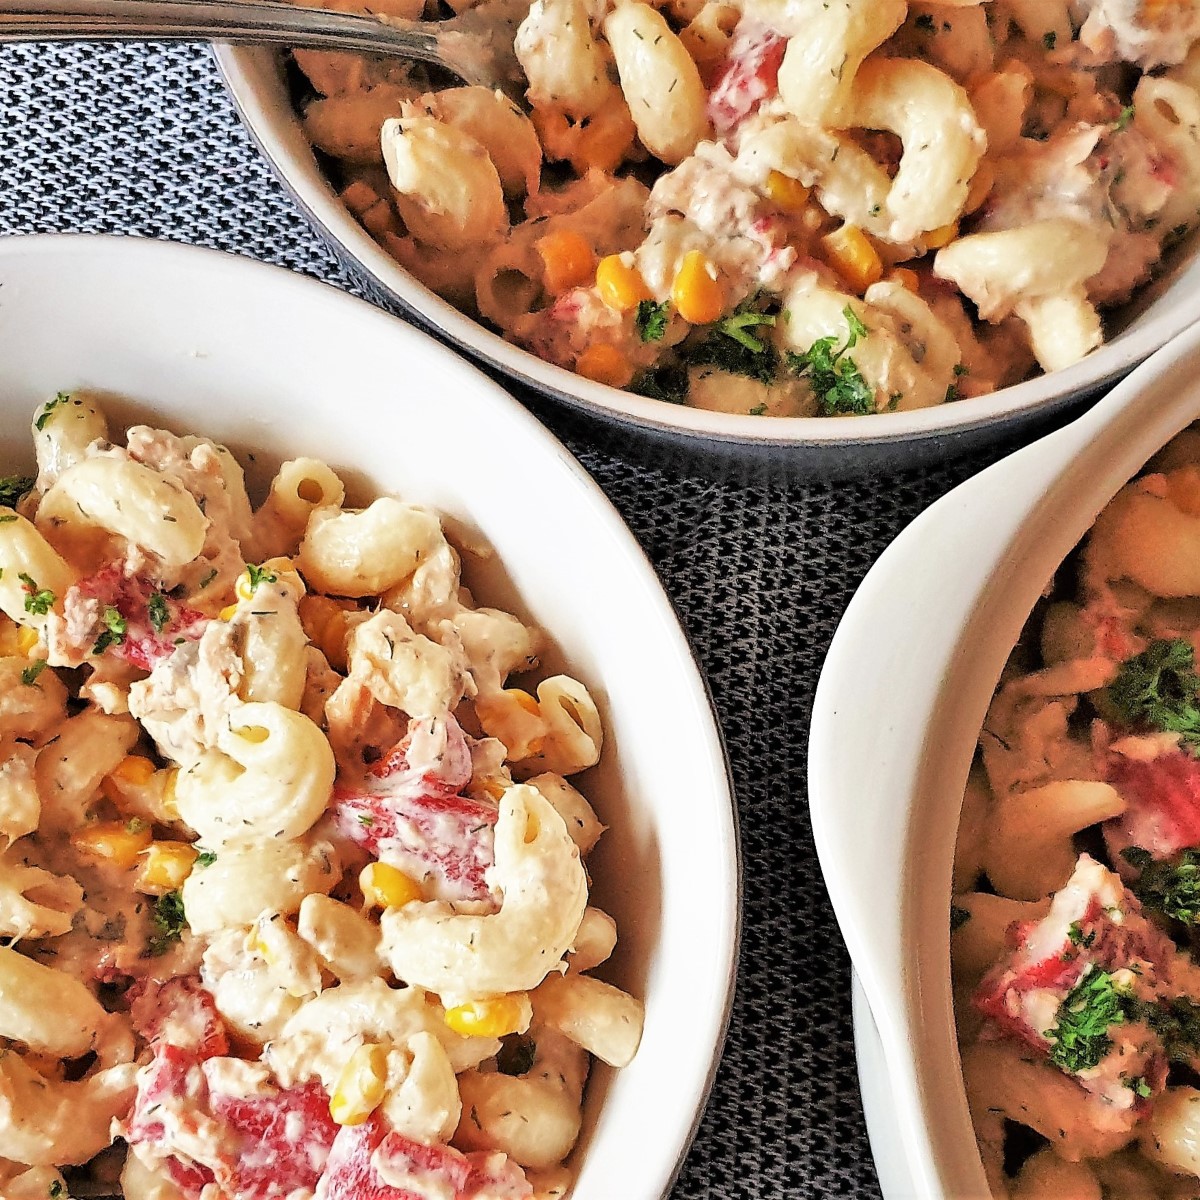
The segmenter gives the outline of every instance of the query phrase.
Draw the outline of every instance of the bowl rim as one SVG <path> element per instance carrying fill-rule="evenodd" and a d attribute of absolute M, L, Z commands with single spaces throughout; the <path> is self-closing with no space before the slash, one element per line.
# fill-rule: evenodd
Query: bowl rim
<path fill-rule="evenodd" d="M 217 43 L 212 50 L 231 98 L 246 128 L 272 169 L 329 245 L 344 254 L 407 312 L 432 325 L 443 336 L 517 380 L 594 417 L 635 429 L 733 448 L 785 451 L 789 448 L 881 447 L 972 434 L 999 435 L 1016 421 L 1048 417 L 1118 379 L 1200 317 L 1200 289 L 1177 297 L 1177 302 L 1068 367 L 982 396 L 912 411 L 878 414 L 865 421 L 815 417 L 760 417 L 716 412 L 653 400 L 583 378 L 515 346 L 463 313 L 423 284 L 392 259 L 351 216 L 324 177 L 304 139 L 290 104 L 285 111 L 270 102 L 271 77 L 278 81 L 278 51 Z"/>
<path fill-rule="evenodd" d="M 338 308 L 359 324 L 374 324 L 391 335 L 423 343 L 426 352 L 442 358 L 448 368 L 468 378 L 506 411 L 507 419 L 522 428 L 525 437 L 538 444 L 568 473 L 573 488 L 582 493 L 608 538 L 614 540 L 639 577 L 644 597 L 658 609 L 675 658 L 689 676 L 684 684 L 693 695 L 714 788 L 713 814 L 730 881 L 721 906 L 728 916 L 728 942 L 723 964 L 718 956 L 713 963 L 720 999 L 705 1024 L 712 1034 L 711 1050 L 700 1089 L 694 1093 L 692 1120 L 679 1140 L 661 1195 L 666 1198 L 680 1174 L 705 1116 L 726 1044 L 735 1001 L 743 925 L 744 875 L 733 771 L 712 690 L 688 631 L 648 556 L 611 500 L 560 440 L 496 382 L 451 349 L 393 315 L 318 278 L 242 255 L 188 243 L 130 235 L 74 233 L 70 234 L 22 234 L 0 239 L 0 283 L 7 261 L 23 257 L 39 262 L 68 261 L 80 255 L 95 257 L 111 269 L 152 273 L 176 286 L 190 273 L 213 272 L 227 275 L 231 291 L 242 278 L 251 286 L 287 290 L 293 303 Z M 0 320 L 7 294 L 0 289 Z M 20 303 L 16 294 L 7 302 Z"/>
<path fill-rule="evenodd" d="M 809 800 L 817 852 L 837 917 L 881 1043 L 911 1177 L 922 1196 L 988 1196 L 967 1107 L 953 1013 L 947 908 L 952 895 L 951 872 L 963 792 L 978 735 L 1004 665 L 1042 590 L 1109 500 L 1172 437 L 1200 415 L 1199 326 L 1174 340 L 1078 420 L 990 467 L 937 500 L 895 539 L 865 578 L 835 634 L 815 696 L 810 737 Z M 883 656 L 889 694 L 864 694 L 850 674 L 873 656 Z M 869 754 L 845 755 L 854 722 L 878 730 Z M 938 569 L 949 557 L 956 569 L 950 581 Z M 863 797 L 883 797 L 864 818 Z M 907 644 L 888 651 L 901 631 Z M 879 896 L 896 898 L 880 912 Z"/>

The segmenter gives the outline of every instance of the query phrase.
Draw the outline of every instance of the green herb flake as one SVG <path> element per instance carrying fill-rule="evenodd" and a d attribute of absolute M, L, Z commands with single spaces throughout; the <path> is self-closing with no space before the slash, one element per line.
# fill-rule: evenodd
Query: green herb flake
<path fill-rule="evenodd" d="M 152 934 L 147 946 L 150 957 L 159 957 L 166 953 L 172 944 L 180 940 L 183 930 L 188 928 L 181 893 L 174 890 L 158 898 L 151 909 Z"/>
<path fill-rule="evenodd" d="M 33 488 L 35 481 L 33 477 L 13 476 L 0 477 L 0 507 L 15 508 L 20 501 Z"/>
<path fill-rule="evenodd" d="M 251 564 L 246 564 L 246 570 L 251 588 L 255 590 L 263 583 L 272 583 L 277 582 L 277 574 L 264 567 Z"/>
<path fill-rule="evenodd" d="M 1131 889 L 1144 906 L 1189 925 L 1200 925 L 1200 849 L 1186 849 L 1169 860 L 1155 861 L 1142 847 L 1131 847 L 1122 852 L 1122 856 L 1132 866 L 1141 872 Z"/>
<path fill-rule="evenodd" d="M 216 852 L 207 849 L 199 850 L 194 866 L 198 868 L 202 868 L 210 866 L 216 861 L 217 856 Z"/>
<path fill-rule="evenodd" d="M 200 580 L 197 586 L 197 590 L 201 591 L 208 587 L 217 576 L 218 570 L 214 567 Z"/>
<path fill-rule="evenodd" d="M 1095 929 L 1085 934 L 1079 921 L 1075 921 L 1068 927 L 1068 939 L 1073 945 L 1080 946 L 1086 949 L 1091 948 L 1095 941 L 1097 935 Z"/>
<path fill-rule="evenodd" d="M 767 406 L 765 402 L 761 402 L 748 410 L 748 415 L 755 416 L 762 416 L 766 414 L 767 410 Z"/>
<path fill-rule="evenodd" d="M 93 655 L 103 654 L 110 646 L 122 644 L 125 640 L 127 629 L 127 620 L 116 607 L 110 605 L 105 607 L 102 616 L 102 621 L 105 627 L 97 639 L 92 650 Z"/>
<path fill-rule="evenodd" d="M 934 18 L 929 14 L 921 14 L 916 17 L 914 23 L 916 27 L 924 32 L 931 33 L 935 32 L 935 25 Z"/>
<path fill-rule="evenodd" d="M 374 825 L 375 819 L 372 815 L 365 813 L 358 815 L 358 820 L 361 826 L 368 829 Z"/>
<path fill-rule="evenodd" d="M 665 334 L 668 317 L 668 306 L 666 302 L 658 303 L 650 299 L 639 301 L 636 310 L 634 320 L 635 327 L 642 342 L 661 341 Z"/>
<path fill-rule="evenodd" d="M 630 390 L 647 398 L 675 404 L 682 404 L 688 395 L 689 385 L 688 371 L 682 364 L 675 362 L 665 362 L 641 372 L 633 381 Z"/>
<path fill-rule="evenodd" d="M 773 327 L 776 323 L 776 315 L 750 310 L 744 311 L 738 310 L 719 321 L 714 326 L 715 331 L 739 344 L 754 354 L 763 354 L 768 346 L 751 331 L 763 327 Z"/>
<path fill-rule="evenodd" d="M 803 354 L 788 352 L 787 365 L 796 376 L 809 378 L 822 416 L 832 416 L 852 414 L 865 415 L 875 411 L 875 390 L 864 378 L 856 363 L 846 353 L 870 332 L 848 304 L 842 312 L 849 328 L 845 343 L 836 350 L 837 339 L 834 335 L 819 339 Z"/>
<path fill-rule="evenodd" d="M 1194 753 L 1200 751 L 1200 676 L 1196 675 L 1193 648 L 1185 639 L 1155 639 L 1146 650 L 1122 663 L 1116 678 L 1107 690 L 1108 697 L 1121 720 L 1130 727 L 1180 734 L 1183 741 Z"/>
<path fill-rule="evenodd" d="M 1050 1060 L 1067 1074 L 1076 1074 L 1095 1067 L 1114 1046 L 1108 1030 L 1126 1020 L 1121 996 L 1113 982 L 1113 976 L 1106 970 L 1093 966 L 1078 981 L 1059 1006 L 1055 1026 L 1044 1034 L 1051 1041 Z"/>
<path fill-rule="evenodd" d="M 155 632 L 161 634 L 170 619 L 170 615 L 166 599 L 161 592 L 156 591 L 148 598 L 147 609 L 150 622 Z"/>
<path fill-rule="evenodd" d="M 147 822 L 143 819 L 135 816 L 128 821 L 126 825 L 126 831 L 132 834 L 140 833 L 149 827 Z"/>
<path fill-rule="evenodd" d="M 1125 130 L 1130 124 L 1135 116 L 1135 109 L 1132 104 L 1123 108 L 1115 124 L 1115 130 L 1119 132 Z"/>
<path fill-rule="evenodd" d="M 61 1200 L 64 1196 L 64 1189 L 63 1185 L 60 1181 L 56 1180 L 50 1184 L 48 1192 L 50 1200 Z"/>
<path fill-rule="evenodd" d="M 57 408 L 70 402 L 71 398 L 70 392 L 59 392 L 53 399 L 45 404 L 35 421 L 35 429 L 39 432 L 43 431 L 50 417 Z"/>
<path fill-rule="evenodd" d="M 969 910 L 953 904 L 950 907 L 950 929 L 952 933 L 957 931 L 971 919 L 971 914 Z"/>
<path fill-rule="evenodd" d="M 1055 48 L 1057 40 L 1057 35 L 1055 31 L 1050 31 L 1043 35 L 1043 42 L 1045 49 L 1049 51 Z"/>
<path fill-rule="evenodd" d="M 24 604 L 25 611 L 37 615 L 46 615 L 55 602 L 56 598 L 54 593 L 47 589 L 41 589 L 33 578 L 25 572 L 20 572 L 18 578 L 24 586 L 26 593 Z"/>
<path fill-rule="evenodd" d="M 39 659 L 21 671 L 21 680 L 24 685 L 29 686 L 34 686 L 38 678 L 47 666 L 47 660 L 43 659 Z"/>

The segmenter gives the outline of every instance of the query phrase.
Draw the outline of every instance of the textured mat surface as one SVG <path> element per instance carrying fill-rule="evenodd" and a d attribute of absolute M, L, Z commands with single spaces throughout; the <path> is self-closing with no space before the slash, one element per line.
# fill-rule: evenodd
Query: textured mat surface
<path fill-rule="evenodd" d="M 862 1119 L 851 1036 L 849 970 L 813 853 L 805 790 L 806 727 L 819 668 L 838 619 L 858 582 L 891 538 L 927 504 L 981 464 L 980 458 L 945 468 L 857 483 L 751 485 L 703 480 L 627 462 L 619 445 L 581 420 L 539 403 L 535 409 L 568 444 L 616 504 L 653 560 L 688 629 L 711 683 L 735 772 L 746 872 L 744 935 L 739 985 L 726 1053 L 700 1133 L 673 1195 L 682 1198 L 872 1197 L 879 1194 Z M 232 109 L 208 50 L 192 46 L 64 47 L 0 48 L 0 233 L 65 232 L 125 233 L 197 243 L 270 261 L 356 291 L 256 152 Z"/>

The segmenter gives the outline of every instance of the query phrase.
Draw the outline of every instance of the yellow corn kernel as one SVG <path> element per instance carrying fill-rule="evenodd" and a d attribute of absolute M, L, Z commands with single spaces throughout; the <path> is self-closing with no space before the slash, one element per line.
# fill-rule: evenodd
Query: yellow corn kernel
<path fill-rule="evenodd" d="M 723 311 L 725 301 L 724 292 L 718 280 L 716 267 L 699 251 L 691 250 L 686 253 L 675 277 L 672 287 L 672 299 L 677 310 L 683 318 L 693 324 L 707 324 L 717 320 Z"/>
<path fill-rule="evenodd" d="M 616 347 L 608 343 L 593 343 L 581 354 L 576 364 L 577 373 L 596 382 L 616 387 L 623 387 L 632 379 L 633 369 L 627 357 Z"/>
<path fill-rule="evenodd" d="M 921 240 L 926 249 L 938 249 L 946 245 L 958 236 L 958 226 L 956 221 L 926 233 Z"/>
<path fill-rule="evenodd" d="M 916 272 L 908 268 L 896 267 L 889 274 L 888 279 L 899 284 L 913 293 L 919 293 L 920 279 Z"/>
<path fill-rule="evenodd" d="M 555 295 L 590 282 L 596 268 L 595 253 L 587 240 L 573 230 L 559 229 L 546 234 L 535 243 L 535 248 L 543 263 L 543 281 L 547 291 Z"/>
<path fill-rule="evenodd" d="M 163 787 L 162 800 L 162 810 L 173 819 L 178 817 L 178 811 L 176 801 L 176 785 L 178 773 L 178 768 L 171 768 L 167 771 Z"/>
<path fill-rule="evenodd" d="M 489 798 L 497 802 L 501 800 L 511 783 L 498 776 L 489 776 L 481 781 L 481 789 Z"/>
<path fill-rule="evenodd" d="M 420 884 L 398 868 L 382 862 L 369 863 L 360 873 L 359 882 L 364 898 L 369 905 L 380 908 L 399 908 L 412 901 L 424 899 Z"/>
<path fill-rule="evenodd" d="M 236 613 L 238 609 L 237 602 L 222 609 L 219 614 L 219 619 L 223 621 L 230 621 Z"/>
<path fill-rule="evenodd" d="M 129 869 L 137 863 L 140 855 L 152 843 L 152 832 L 147 824 L 137 821 L 125 822 L 102 822 L 91 825 L 77 832 L 71 839 L 76 849 L 93 857 L 109 861 L 121 869 Z"/>
<path fill-rule="evenodd" d="M 21 654 L 27 655 L 39 644 L 40 636 L 38 632 L 34 629 L 26 627 L 22 627 L 18 630 L 17 637 L 17 646 Z"/>
<path fill-rule="evenodd" d="M 852 225 L 844 225 L 821 238 L 827 261 L 836 269 L 853 291 L 861 295 L 870 285 L 881 279 L 883 267 L 880 257 L 874 246 L 861 229 Z"/>
<path fill-rule="evenodd" d="M 650 298 L 650 294 L 640 273 L 636 267 L 626 262 L 622 255 L 614 254 L 601 259 L 596 270 L 596 286 L 601 299 L 610 308 L 623 312 L 632 309 L 640 302 Z"/>
<path fill-rule="evenodd" d="M 162 895 L 178 890 L 190 874 L 198 856 L 197 850 L 189 844 L 176 841 L 156 841 L 141 853 L 141 863 L 136 884 L 137 890 L 152 895 Z"/>
<path fill-rule="evenodd" d="M 773 169 L 768 175 L 763 187 L 768 197 L 783 211 L 789 213 L 799 213 L 806 207 L 812 191 L 797 180 Z"/>
<path fill-rule="evenodd" d="M 143 788 L 151 782 L 156 770 L 152 761 L 140 755 L 128 755 L 101 782 L 101 789 L 106 798 L 119 808 L 125 810 L 128 804 L 127 793 L 132 790 Z"/>
<path fill-rule="evenodd" d="M 454 1031 L 464 1036 L 501 1037 L 520 1031 L 524 1009 L 522 993 L 472 1001 L 449 1009 L 445 1014 L 445 1022 Z"/>
<path fill-rule="evenodd" d="M 330 1100 L 330 1115 L 338 1125 L 349 1126 L 362 1124 L 381 1103 L 386 1092 L 387 1072 L 386 1052 L 381 1045 L 362 1045 L 353 1053 L 340 1074 Z"/>
<path fill-rule="evenodd" d="M 540 708 L 538 700 L 531 693 L 519 688 L 504 689 L 504 694 L 511 698 L 526 712 L 533 716 L 540 716 Z"/>

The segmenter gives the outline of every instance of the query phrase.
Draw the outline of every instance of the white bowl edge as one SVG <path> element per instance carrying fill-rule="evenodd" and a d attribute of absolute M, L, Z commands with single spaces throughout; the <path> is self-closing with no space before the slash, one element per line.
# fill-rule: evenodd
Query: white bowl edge
<path fill-rule="evenodd" d="M 666 404 L 596 383 L 541 360 L 481 326 L 404 271 L 352 217 L 323 176 L 291 106 L 274 50 L 219 45 L 214 52 L 232 98 L 258 146 L 307 214 L 333 245 L 343 248 L 381 287 L 455 341 L 515 378 L 602 419 L 708 443 L 785 450 L 789 447 L 884 446 L 908 440 L 924 442 L 1052 413 L 1114 381 L 1200 317 L 1200 259 L 1186 264 L 1170 293 L 1134 319 L 1125 332 L 1074 365 L 986 396 L 909 412 L 886 414 L 863 421 L 820 418 L 759 418 Z"/>
<path fill-rule="evenodd" d="M 930 506 L 882 555 L 854 597 L 833 640 L 817 689 L 810 737 L 809 792 L 816 845 L 832 901 L 883 1045 L 893 1106 L 902 1127 L 914 1191 L 889 1193 L 923 1198 L 987 1196 L 962 1085 L 950 994 L 947 914 L 952 860 L 962 793 L 980 726 L 1003 666 L 1035 602 L 1067 553 L 1090 527 L 1101 508 L 1159 447 L 1200 413 L 1200 389 L 1193 363 L 1200 350 L 1200 330 L 1192 330 L 1162 350 L 1078 421 L 993 466 Z M 865 730 L 871 737 L 869 754 L 859 746 Z"/>
<path fill-rule="evenodd" d="M 369 479 L 443 510 L 460 528 L 481 534 L 500 560 L 479 566 L 497 597 L 550 631 L 549 667 L 566 658 L 609 710 L 609 749 L 591 784 L 608 804 L 611 830 L 595 859 L 601 901 L 625 924 L 611 976 L 646 995 L 647 1023 L 643 1052 L 622 1072 L 597 1071 L 587 1109 L 577 1200 L 608 1200 L 613 1195 L 665 1196 L 694 1137 L 720 1056 L 733 997 L 740 924 L 740 868 L 733 798 L 724 751 L 705 685 L 676 614 L 642 551 L 602 492 L 561 445 L 504 391 L 448 350 L 380 311 L 317 281 L 215 251 L 132 238 L 24 236 L 0 239 L 0 400 L 9 415 L 1 441 L 8 461 L 29 459 L 27 413 L 59 388 L 92 387 L 129 397 L 126 411 L 278 456 L 317 452 L 348 471 L 352 488 Z M 660 878 L 661 911 L 629 912 L 641 869 Z M 410 436 L 424 452 L 407 453 Z M 657 693 L 644 684 L 654 670 Z M 697 868 L 707 887 L 693 887 Z"/>

